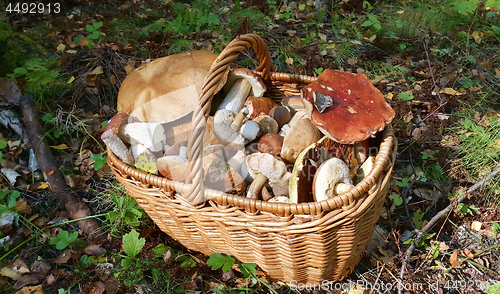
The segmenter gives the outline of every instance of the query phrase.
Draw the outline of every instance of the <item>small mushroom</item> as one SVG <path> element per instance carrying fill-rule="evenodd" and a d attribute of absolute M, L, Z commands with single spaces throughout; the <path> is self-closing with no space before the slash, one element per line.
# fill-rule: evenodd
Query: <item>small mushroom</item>
<path fill-rule="evenodd" d="M 163 149 L 164 142 L 166 138 L 164 129 L 162 124 L 156 123 L 134 122 L 136 123 L 132 123 L 122 124 L 118 129 L 118 136 L 125 142 L 134 145 L 139 143 L 143 145 L 147 148 L 154 152 L 162 151 Z"/>
<path fill-rule="evenodd" d="M 250 120 L 246 122 L 245 122 L 241 128 L 240 130 L 240 134 L 246 139 L 250 141 L 251 141 L 258 137 L 257 136 L 260 130 L 260 127 L 258 123 L 254 121 Z"/>
<path fill-rule="evenodd" d="M 289 107 L 287 108 L 291 110 L 289 111 L 293 114 L 299 111 L 303 111 L 304 109 L 304 105 L 302 101 L 302 98 L 298 95 L 292 95 L 294 96 L 289 96 L 282 99 L 281 104 L 284 106 Z"/>
<path fill-rule="evenodd" d="M 329 159 L 334 157 L 342 159 L 345 162 L 350 162 L 352 159 L 352 149 L 350 145 L 340 144 L 324 136 L 322 139 L 306 148 L 300 153 L 295 162 L 293 170 L 290 178 L 289 187 L 290 203 L 295 203 L 310 202 L 314 201 L 313 192 L 313 181 L 319 167 L 322 163 Z"/>
<path fill-rule="evenodd" d="M 228 92 L 222 103 L 220 105 L 218 109 L 226 109 L 235 112 L 239 112 L 243 107 L 246 100 L 249 95 L 259 97 L 263 95 L 266 90 L 266 86 L 260 77 L 251 70 L 244 68 L 238 68 L 229 73 L 228 79 L 225 88 L 230 87 Z"/>
<path fill-rule="evenodd" d="M 337 158 L 332 158 L 321 164 L 314 177 L 313 186 L 313 195 L 315 201 L 321 201 L 343 193 L 347 192 L 354 187 L 349 176 L 349 168 L 343 161 Z"/>
<path fill-rule="evenodd" d="M 133 157 L 121 139 L 114 133 L 112 129 L 110 129 L 102 133 L 101 138 L 107 147 L 110 148 L 113 153 L 125 163 L 129 165 L 133 166 L 135 162 Z"/>
<path fill-rule="evenodd" d="M 216 112 L 213 120 L 213 124 L 210 128 L 212 132 L 217 138 L 220 143 L 225 146 L 229 145 L 234 146 L 237 148 L 243 146 L 245 141 L 244 137 L 239 133 L 239 126 L 235 127 L 232 127 L 233 121 L 234 123 L 236 117 L 235 113 L 225 109 L 221 109 Z"/>
<path fill-rule="evenodd" d="M 249 175 L 254 179 L 247 191 L 247 197 L 254 199 L 259 199 L 263 185 L 269 180 L 269 187 L 281 186 L 288 183 L 290 177 L 290 173 L 287 170 L 286 164 L 282 161 L 269 154 L 257 152 L 259 153 L 254 153 L 247 156 L 246 164 Z"/>
<path fill-rule="evenodd" d="M 290 203 L 289 200 L 289 198 L 285 196 L 276 196 L 267 201 L 269 202 L 280 203 Z"/>
<path fill-rule="evenodd" d="M 257 136 L 259 137 L 265 135 L 263 134 L 272 133 L 278 133 L 279 128 L 278 127 L 278 123 L 271 117 L 268 115 L 262 114 L 260 115 L 253 120 L 258 123 L 260 128 L 259 134 Z"/>
<path fill-rule="evenodd" d="M 269 115 L 275 119 L 278 124 L 280 130 L 282 126 L 286 124 L 290 121 L 291 117 L 290 111 L 284 106 L 275 106 L 269 113 Z"/>
<path fill-rule="evenodd" d="M 284 138 L 281 136 L 277 134 L 273 133 L 268 133 L 261 137 L 258 144 L 258 150 L 263 153 L 268 153 L 274 155 L 279 155 L 281 152 Z"/>
<path fill-rule="evenodd" d="M 300 153 L 306 148 L 312 144 L 318 141 L 321 137 L 321 133 L 311 122 L 308 117 L 304 117 L 293 125 L 284 138 L 282 151 L 281 152 L 281 157 L 287 161 L 287 162 L 294 163 Z"/>

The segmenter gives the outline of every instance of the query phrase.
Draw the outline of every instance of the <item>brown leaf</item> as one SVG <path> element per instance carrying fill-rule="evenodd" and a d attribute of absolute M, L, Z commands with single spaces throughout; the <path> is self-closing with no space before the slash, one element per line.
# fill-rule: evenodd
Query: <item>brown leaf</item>
<path fill-rule="evenodd" d="M 50 264 L 49 264 L 46 262 L 41 260 L 37 260 L 33 262 L 30 267 L 31 272 L 42 273 L 47 273 L 51 268 Z"/>
<path fill-rule="evenodd" d="M 52 274 L 58 276 L 68 276 L 68 273 L 62 269 L 57 269 L 53 271 L 52 270 Z"/>
<path fill-rule="evenodd" d="M 65 264 L 70 260 L 71 256 L 73 250 L 67 249 L 68 250 L 64 250 L 55 260 L 54 263 L 59 264 Z"/>
<path fill-rule="evenodd" d="M 449 248 L 448 244 L 447 246 L 445 242 L 439 242 L 439 250 L 441 251 L 445 251 L 449 249 Z"/>
<path fill-rule="evenodd" d="M 56 281 L 56 277 L 55 279 L 54 274 L 53 276 L 52 274 L 48 276 L 46 280 L 46 282 L 50 285 L 51 285 Z"/>
<path fill-rule="evenodd" d="M 20 289 L 26 286 L 30 285 L 34 285 L 39 283 L 42 279 L 41 280 L 41 275 L 37 274 L 28 274 L 19 278 L 16 282 L 13 287 L 15 289 Z"/>
<path fill-rule="evenodd" d="M 480 44 L 481 42 L 481 37 L 483 36 L 483 32 L 475 31 L 472 34 L 472 36 L 477 44 Z"/>
<path fill-rule="evenodd" d="M 125 66 L 125 70 L 127 74 L 130 74 L 134 69 L 135 71 L 135 67 L 129 64 Z"/>
<path fill-rule="evenodd" d="M 4 97 L 8 102 L 18 104 L 21 96 L 21 92 L 17 85 L 16 86 L 15 82 L 10 79 L 6 78 L 1 78 L 0 81 L 0 97 Z"/>
<path fill-rule="evenodd" d="M 169 264 L 171 261 L 171 254 L 170 250 L 166 250 L 168 251 L 165 251 L 163 255 L 163 259 L 166 264 Z"/>
<path fill-rule="evenodd" d="M 84 250 L 85 253 L 89 255 L 99 255 L 106 254 L 107 251 L 99 245 L 88 245 Z"/>
<path fill-rule="evenodd" d="M 36 285 L 38 286 L 33 286 L 25 287 L 16 292 L 15 294 L 43 294 L 42 285 Z"/>
<path fill-rule="evenodd" d="M 87 46 L 89 44 L 89 40 L 87 38 L 83 38 L 79 40 L 78 43 L 79 45 L 83 46 Z"/>
<path fill-rule="evenodd" d="M 116 83 L 116 76 L 114 75 L 113 74 L 110 78 L 110 83 L 113 85 L 117 84 Z"/>
<path fill-rule="evenodd" d="M 88 293 L 93 294 L 102 294 L 106 288 L 105 289 L 105 285 L 101 282 L 95 282 L 97 283 L 93 283 L 90 285 L 90 289 Z"/>
<path fill-rule="evenodd" d="M 359 62 L 354 58 L 349 58 L 347 61 L 348 64 L 353 65 L 357 64 Z"/>
<path fill-rule="evenodd" d="M 458 255 L 458 251 L 456 250 L 454 251 L 453 252 L 450 257 L 450 262 L 453 268 L 457 268 L 459 266 Z"/>

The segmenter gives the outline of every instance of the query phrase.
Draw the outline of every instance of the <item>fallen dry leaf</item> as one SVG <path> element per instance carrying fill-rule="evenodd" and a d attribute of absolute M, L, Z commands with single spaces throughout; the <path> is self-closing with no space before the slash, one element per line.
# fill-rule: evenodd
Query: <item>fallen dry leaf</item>
<path fill-rule="evenodd" d="M 480 44 L 481 42 L 481 37 L 484 35 L 483 32 L 478 31 L 474 31 L 472 34 L 472 36 L 477 44 Z"/>
<path fill-rule="evenodd" d="M 79 40 L 78 43 L 80 46 L 87 46 L 89 44 L 89 40 L 87 38 L 83 38 Z"/>
<path fill-rule="evenodd" d="M 68 146 L 65 144 L 58 144 L 60 145 L 51 146 L 49 147 L 57 150 L 63 150 L 68 149 Z"/>
<path fill-rule="evenodd" d="M 48 276 L 46 280 L 46 282 L 50 285 L 51 285 L 56 281 L 56 277 L 55 279 L 54 274 L 53 276 L 52 274 Z"/>
<path fill-rule="evenodd" d="M 13 269 L 9 267 L 5 267 L 0 270 L 0 275 L 7 277 L 8 277 L 14 280 L 18 280 L 20 277 L 19 273 Z"/>
<path fill-rule="evenodd" d="M 73 251 L 68 249 L 66 250 L 65 250 L 60 254 L 58 256 L 54 261 L 54 263 L 59 264 L 65 264 L 70 260 L 72 252 Z"/>
<path fill-rule="evenodd" d="M 12 269 L 21 274 L 24 274 L 29 273 L 30 270 L 29 269 L 25 261 L 21 259 L 16 259 L 12 265 Z"/>
<path fill-rule="evenodd" d="M 28 275 L 21 276 L 16 282 L 13 286 L 14 289 L 20 289 L 26 286 L 29 286 L 37 284 L 44 280 L 45 279 L 41 277 L 44 275 L 36 274 L 26 274 Z"/>
<path fill-rule="evenodd" d="M 99 255 L 106 254 L 107 250 L 103 248 L 98 245 L 93 244 L 88 246 L 84 249 L 84 252 L 89 255 Z"/>
<path fill-rule="evenodd" d="M 16 292 L 15 294 L 43 294 L 42 285 L 38 285 L 36 286 L 31 286 L 25 287 Z"/>
<path fill-rule="evenodd" d="M 439 91 L 439 93 L 443 93 L 445 94 L 459 96 L 459 95 L 463 95 L 464 94 L 457 91 L 452 88 L 444 88 L 443 90 Z"/>
<path fill-rule="evenodd" d="M 134 69 L 135 71 L 135 67 L 129 64 L 125 66 L 125 70 L 127 74 L 130 74 Z"/>
<path fill-rule="evenodd" d="M 98 282 L 90 284 L 90 289 L 88 293 L 93 294 L 101 294 L 106 290 L 105 285 L 101 282 Z"/>
<path fill-rule="evenodd" d="M 445 251 L 449 249 L 449 246 L 444 242 L 439 242 L 439 250 L 441 251 Z"/>
<path fill-rule="evenodd" d="M 453 268 L 457 268 L 459 266 L 458 255 L 458 251 L 456 250 L 454 251 L 453 252 L 450 257 L 450 262 Z"/>

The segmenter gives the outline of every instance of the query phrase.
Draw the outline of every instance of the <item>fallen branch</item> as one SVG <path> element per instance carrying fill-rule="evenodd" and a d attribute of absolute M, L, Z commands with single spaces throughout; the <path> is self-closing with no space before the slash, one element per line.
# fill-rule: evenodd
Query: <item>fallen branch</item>
<path fill-rule="evenodd" d="M 473 192 L 482 186 L 487 182 L 500 173 L 500 167 L 499 167 L 488 175 L 486 178 L 484 178 L 471 187 L 453 203 L 449 205 L 437 214 L 427 223 L 425 227 L 420 230 L 417 230 L 417 234 L 413 242 L 406 252 L 404 258 L 401 270 L 399 279 L 401 284 L 402 283 L 407 261 L 411 255 L 416 245 L 420 240 L 424 234 L 426 232 L 441 218 L 449 212 L 466 198 L 467 194 L 469 194 Z M 401 287 L 398 287 L 398 293 L 401 294 Z"/>
<path fill-rule="evenodd" d="M 35 150 L 38 163 L 45 180 L 51 190 L 61 192 L 59 199 L 64 205 L 71 219 L 79 219 L 93 215 L 90 209 L 86 204 L 79 201 L 74 192 L 70 190 L 60 173 L 55 163 L 53 156 L 47 143 L 43 138 L 44 133 L 41 127 L 36 111 L 36 106 L 31 95 L 26 95 L 21 97 L 20 101 L 20 105 L 24 121 L 31 146 Z M 88 219 L 78 220 L 77 224 L 90 239 L 100 239 L 105 236 L 100 234 L 100 226 L 94 218 L 86 218 Z"/>

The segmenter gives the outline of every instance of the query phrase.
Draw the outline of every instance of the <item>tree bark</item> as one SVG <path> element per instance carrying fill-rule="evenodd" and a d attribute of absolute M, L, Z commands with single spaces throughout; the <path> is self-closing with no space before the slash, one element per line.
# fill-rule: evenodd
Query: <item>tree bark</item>
<path fill-rule="evenodd" d="M 50 189 L 55 192 L 60 192 L 59 198 L 66 209 L 71 219 L 78 219 L 89 216 L 93 214 L 89 207 L 85 204 L 79 201 L 74 192 L 70 190 L 59 171 L 55 163 L 54 158 L 46 141 L 43 139 L 44 133 L 40 124 L 38 116 L 36 112 L 36 106 L 31 95 L 23 95 L 20 100 L 20 105 L 29 140 L 32 147 L 36 154 L 37 161 L 45 179 Z M 99 241 L 105 238 L 100 229 L 98 222 L 92 218 L 80 220 L 77 223 L 90 240 L 94 240 Z"/>

